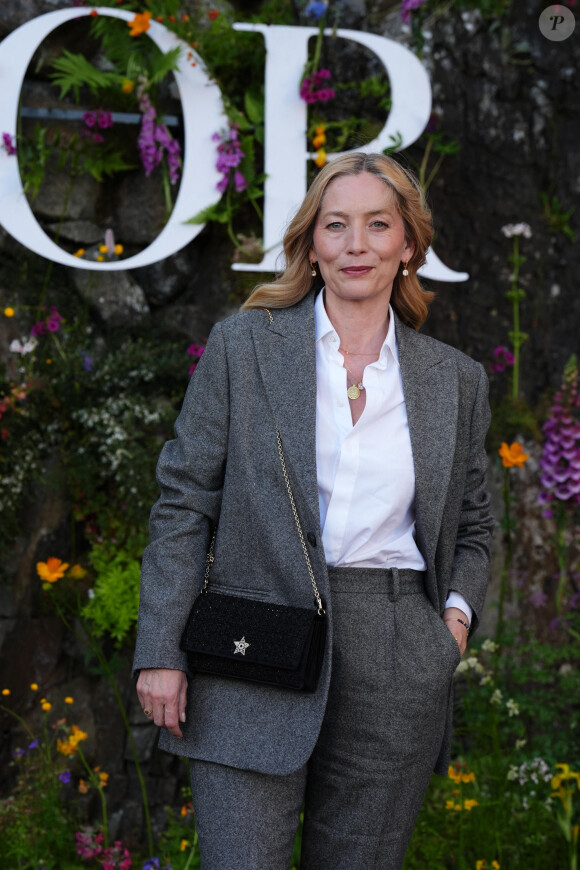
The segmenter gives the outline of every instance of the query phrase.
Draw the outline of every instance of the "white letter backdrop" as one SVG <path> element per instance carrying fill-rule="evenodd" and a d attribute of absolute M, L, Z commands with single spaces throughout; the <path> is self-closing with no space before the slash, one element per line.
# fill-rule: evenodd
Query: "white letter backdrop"
<path fill-rule="evenodd" d="M 142 252 L 123 260 L 103 263 L 77 259 L 54 243 L 39 225 L 24 195 L 16 159 L 0 148 L 0 224 L 23 245 L 46 258 L 70 267 L 94 270 L 123 270 L 146 266 L 174 254 L 194 239 L 204 226 L 184 223 L 194 214 L 216 203 L 220 197 L 216 187 L 220 175 L 216 168 L 216 148 L 210 137 L 227 123 L 218 86 L 210 80 L 199 56 L 195 68 L 183 60 L 191 48 L 160 24 L 152 20 L 148 34 L 163 52 L 179 46 L 182 50 L 180 67 L 175 76 L 181 98 L 185 137 L 182 178 L 174 210 L 160 235 Z M 273 271 L 281 265 L 281 240 L 284 229 L 306 192 L 306 164 L 311 155 L 305 149 L 307 126 L 307 106 L 299 95 L 299 83 L 308 54 L 308 39 L 317 34 L 318 28 L 236 23 L 234 29 L 261 32 L 266 42 L 265 121 L 264 254 L 261 264 L 232 264 L 234 269 L 252 271 Z M 392 107 L 384 127 L 376 139 L 361 150 L 382 151 L 397 133 L 402 137 L 401 149 L 417 141 L 428 121 L 431 108 L 431 90 L 427 73 L 416 56 L 398 43 L 375 34 L 339 29 L 335 35 L 364 44 L 382 60 L 390 79 Z M 19 97 L 26 70 L 37 47 L 57 27 L 67 21 L 91 14 L 92 9 L 87 7 L 49 12 L 22 25 L 0 43 L 0 131 L 16 131 Z M 467 281 L 468 273 L 451 271 L 430 248 L 421 274 L 436 281 Z M 134 13 L 97 7 L 97 13 L 130 21 Z M 339 155 L 328 154 L 329 161 Z"/>

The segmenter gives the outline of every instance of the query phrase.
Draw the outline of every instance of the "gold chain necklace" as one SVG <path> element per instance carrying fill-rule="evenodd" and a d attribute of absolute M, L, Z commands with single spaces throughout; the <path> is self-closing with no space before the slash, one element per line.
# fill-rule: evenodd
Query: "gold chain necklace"
<path fill-rule="evenodd" d="M 344 367 L 353 379 L 354 383 L 347 387 L 347 395 L 350 400 L 355 400 L 359 398 L 362 390 L 363 392 L 365 389 L 362 379 L 358 382 L 348 367 L 345 364 Z M 380 358 L 376 356 L 376 358 L 373 362 L 378 360 Z"/>

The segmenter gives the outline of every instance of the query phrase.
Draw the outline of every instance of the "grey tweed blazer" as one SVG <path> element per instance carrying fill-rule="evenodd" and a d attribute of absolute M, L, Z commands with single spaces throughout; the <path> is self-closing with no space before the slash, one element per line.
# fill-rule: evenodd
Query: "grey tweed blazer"
<path fill-rule="evenodd" d="M 161 494 L 151 513 L 151 542 L 144 553 L 138 631 L 134 668 L 187 668 L 179 643 L 184 623 L 203 580 L 205 558 L 214 524 L 218 526 L 211 582 L 216 590 L 301 606 L 312 605 L 311 587 L 281 469 L 274 429 L 279 428 L 293 490 L 319 588 L 328 606 L 329 627 L 325 660 L 317 692 L 305 694 L 197 675 L 189 680 L 187 716 L 183 740 L 162 732 L 160 746 L 178 754 L 267 773 L 288 774 L 303 765 L 313 750 L 323 719 L 331 671 L 332 613 L 319 519 L 315 447 L 316 394 L 314 297 L 312 293 L 294 307 L 273 310 L 273 324 L 263 309 L 235 314 L 213 328 L 204 354 L 191 380 L 175 428 L 176 438 L 165 444 L 156 471 Z M 436 612 L 442 613 L 449 588 L 461 593 L 474 609 L 474 625 L 483 606 L 488 579 L 491 520 L 485 483 L 487 462 L 484 441 L 489 422 L 487 380 L 482 366 L 450 347 L 405 327 L 397 318 L 396 331 L 416 476 L 416 541 L 427 563 L 426 593 Z M 446 773 L 451 723 L 451 696 L 448 724 L 436 771 Z"/>

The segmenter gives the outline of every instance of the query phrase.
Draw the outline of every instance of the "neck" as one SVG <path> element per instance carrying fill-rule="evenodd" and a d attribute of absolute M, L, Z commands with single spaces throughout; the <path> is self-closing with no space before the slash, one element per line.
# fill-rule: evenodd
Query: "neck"
<path fill-rule="evenodd" d="M 352 353 L 364 354 L 369 353 L 378 355 L 387 335 L 389 326 L 389 312 L 385 305 L 384 299 L 378 300 L 364 300 L 365 304 L 349 301 L 337 300 L 329 294 L 325 294 L 325 308 L 328 316 L 334 328 L 340 337 L 341 347 Z"/>

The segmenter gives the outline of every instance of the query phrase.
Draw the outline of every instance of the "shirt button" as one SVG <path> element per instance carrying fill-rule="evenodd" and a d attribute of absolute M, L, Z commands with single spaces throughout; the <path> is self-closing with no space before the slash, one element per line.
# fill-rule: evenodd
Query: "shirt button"
<path fill-rule="evenodd" d="M 333 343 L 336 343 L 337 341 L 337 337 L 335 335 L 331 335 L 330 337 L 330 341 Z"/>

